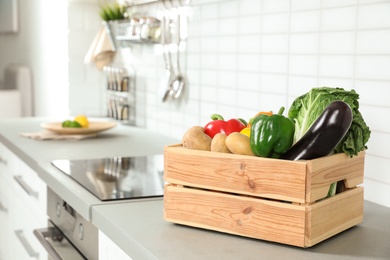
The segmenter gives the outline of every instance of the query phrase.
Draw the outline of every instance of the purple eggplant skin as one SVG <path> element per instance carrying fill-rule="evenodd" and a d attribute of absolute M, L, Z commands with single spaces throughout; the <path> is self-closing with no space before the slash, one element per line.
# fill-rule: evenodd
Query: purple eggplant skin
<path fill-rule="evenodd" d="M 284 154 L 282 155 L 280 159 L 295 160 L 308 160 L 317 158 L 328 155 L 333 151 L 338 144 L 344 137 L 352 124 L 353 116 L 352 110 L 348 104 L 339 100 L 333 102 L 326 107 L 322 113 L 303 136 Z"/>

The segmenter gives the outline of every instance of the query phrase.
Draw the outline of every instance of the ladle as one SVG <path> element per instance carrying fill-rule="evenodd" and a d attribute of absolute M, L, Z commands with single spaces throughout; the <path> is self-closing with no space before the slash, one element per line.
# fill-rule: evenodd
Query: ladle
<path fill-rule="evenodd" d="M 180 53 L 181 37 L 180 30 L 181 32 L 180 22 L 180 18 L 181 20 L 179 9 L 176 11 L 178 12 L 177 17 L 177 25 L 176 23 L 177 29 L 177 35 L 178 39 L 177 46 L 177 61 L 176 59 L 177 67 L 177 73 L 175 77 L 171 82 L 170 84 L 170 88 L 172 89 L 171 95 L 174 99 L 178 99 L 182 96 L 183 90 L 185 86 L 185 79 L 181 72 L 180 65 Z"/>
<path fill-rule="evenodd" d="M 172 67 L 172 61 L 171 54 L 169 48 L 170 41 L 168 37 L 170 37 L 168 35 L 170 32 L 170 17 L 168 12 L 167 16 L 164 12 L 162 27 L 163 25 L 162 32 L 163 52 L 163 56 L 166 68 L 166 77 L 164 82 L 167 87 L 162 100 L 163 102 L 167 101 L 168 97 L 171 95 L 172 89 L 171 85 L 172 79 L 174 73 Z M 165 0 L 163 2 L 165 6 Z"/>

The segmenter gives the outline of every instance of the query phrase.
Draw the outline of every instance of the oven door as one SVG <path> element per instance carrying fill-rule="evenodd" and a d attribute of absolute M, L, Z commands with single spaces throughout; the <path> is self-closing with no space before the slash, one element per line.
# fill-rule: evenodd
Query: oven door
<path fill-rule="evenodd" d="M 77 260 L 82 260 L 86 259 L 73 245 L 53 223 L 50 220 L 47 228 L 37 229 L 34 230 L 34 234 L 45 249 L 49 255 L 49 259 L 54 260 L 68 259 Z"/>

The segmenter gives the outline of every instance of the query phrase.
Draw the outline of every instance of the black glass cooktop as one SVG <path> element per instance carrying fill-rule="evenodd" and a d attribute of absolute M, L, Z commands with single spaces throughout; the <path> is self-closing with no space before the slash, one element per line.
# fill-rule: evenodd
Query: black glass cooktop
<path fill-rule="evenodd" d="M 163 174 L 163 155 L 155 155 L 151 156 L 127 157 L 116 157 L 100 159 L 74 160 L 58 160 L 52 161 L 53 165 L 68 175 L 101 200 L 104 201 L 126 199 L 135 199 L 142 198 L 159 197 L 163 196 L 163 189 L 164 185 Z"/>

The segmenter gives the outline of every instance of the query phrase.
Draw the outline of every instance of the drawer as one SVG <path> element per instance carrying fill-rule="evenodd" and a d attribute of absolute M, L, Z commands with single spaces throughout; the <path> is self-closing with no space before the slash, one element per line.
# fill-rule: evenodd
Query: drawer
<path fill-rule="evenodd" d="M 9 217 L 11 209 L 10 206 L 10 201 L 9 196 L 10 192 L 7 184 L 3 179 L 1 175 L 0 178 L 0 231 L 1 229 L 0 236 L 0 259 L 13 259 L 8 255 L 10 254 L 9 249 L 10 247 L 11 249 L 10 234 L 11 227 L 10 229 L 11 218 Z"/>
<path fill-rule="evenodd" d="M 17 166 L 17 158 L 6 146 L 1 143 L 0 144 L 0 174 L 5 174 L 3 175 L 11 176 L 14 174 L 15 174 Z"/>
<path fill-rule="evenodd" d="M 23 162 L 18 159 L 17 169 L 14 176 L 12 177 L 13 185 L 17 193 L 26 204 L 35 211 L 38 210 L 41 214 L 46 215 L 47 209 L 47 185 L 39 177 L 36 172 Z"/>
<path fill-rule="evenodd" d="M 47 218 L 43 217 L 37 217 L 26 205 L 20 198 L 16 197 L 15 199 L 15 204 L 11 213 L 12 223 L 12 227 L 10 231 L 10 240 L 12 244 L 12 258 L 8 259 L 31 259 L 37 260 L 49 259 L 46 252 L 33 233 L 34 229 L 45 227 L 47 226 Z"/>

